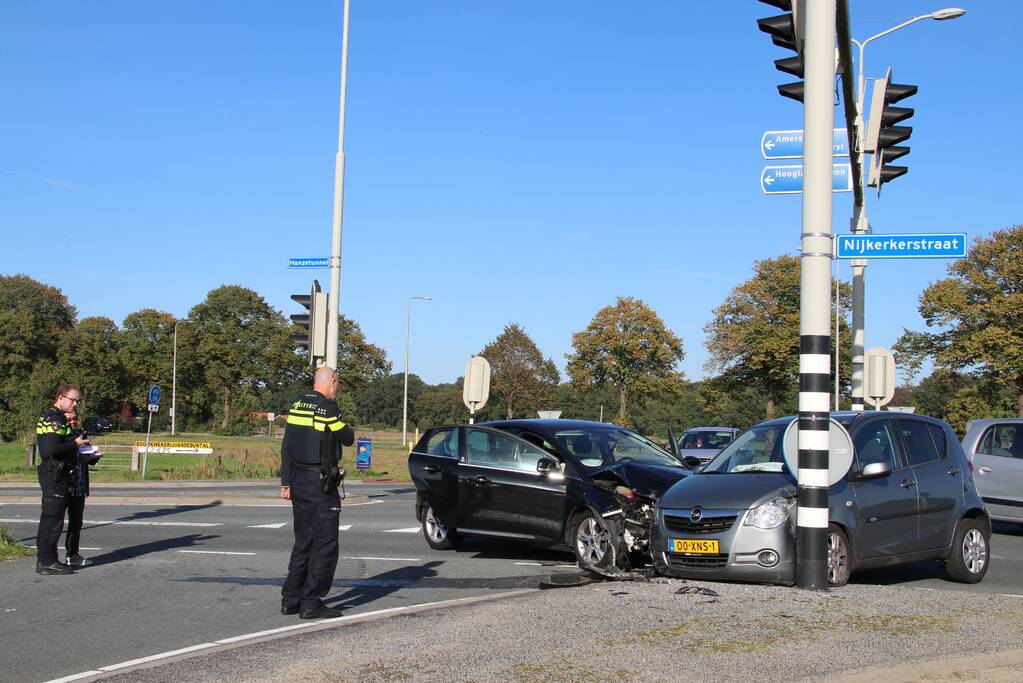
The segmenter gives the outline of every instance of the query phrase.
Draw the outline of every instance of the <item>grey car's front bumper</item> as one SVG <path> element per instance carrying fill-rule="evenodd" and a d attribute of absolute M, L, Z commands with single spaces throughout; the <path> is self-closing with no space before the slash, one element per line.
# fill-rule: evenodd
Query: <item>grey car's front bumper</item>
<path fill-rule="evenodd" d="M 650 544 L 651 554 L 656 570 L 664 575 L 683 578 L 771 583 L 792 585 L 795 579 L 795 543 L 794 530 L 789 522 L 768 530 L 742 525 L 747 510 L 701 510 L 701 523 L 685 523 L 680 526 L 678 520 L 689 520 L 692 509 L 659 509 L 651 531 Z M 718 554 L 675 553 L 670 548 L 673 539 L 718 540 Z M 666 522 L 666 517 L 670 517 L 671 527 Z M 771 553 L 778 559 L 771 562 Z"/>

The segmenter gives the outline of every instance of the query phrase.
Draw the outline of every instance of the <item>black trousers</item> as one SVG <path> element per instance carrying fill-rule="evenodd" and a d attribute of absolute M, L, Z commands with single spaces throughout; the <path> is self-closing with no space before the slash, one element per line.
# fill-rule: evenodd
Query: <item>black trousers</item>
<path fill-rule="evenodd" d="M 319 472 L 295 468 L 291 480 L 291 500 L 293 508 L 293 523 L 295 539 L 288 568 L 288 574 L 282 588 L 282 604 L 291 607 L 297 606 L 304 609 L 312 609 L 321 605 L 321 598 L 327 595 L 332 585 L 339 554 L 338 532 L 340 500 L 337 493 L 329 495 L 322 493 Z"/>
<path fill-rule="evenodd" d="M 79 546 L 85 506 L 86 496 L 73 496 L 69 495 L 67 499 L 68 503 L 67 509 L 68 521 L 68 526 L 65 538 L 65 547 L 68 557 L 79 553 Z"/>
<path fill-rule="evenodd" d="M 42 506 L 36 540 L 37 546 L 37 560 L 40 564 L 49 565 L 58 562 L 57 547 L 63 528 L 64 518 L 67 511 L 69 498 L 68 492 L 69 484 L 67 477 L 62 477 L 56 481 L 51 477 L 45 461 L 37 465 L 37 473 L 42 492 Z"/>

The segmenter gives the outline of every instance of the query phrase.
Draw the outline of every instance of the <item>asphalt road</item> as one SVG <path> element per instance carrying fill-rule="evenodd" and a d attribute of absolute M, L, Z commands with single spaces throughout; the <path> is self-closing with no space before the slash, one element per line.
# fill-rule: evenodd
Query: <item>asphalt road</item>
<path fill-rule="evenodd" d="M 3 634 L 0 668 L 6 680 L 39 681 L 57 678 L 135 658 L 296 623 L 298 618 L 279 615 L 279 587 L 285 571 L 292 538 L 290 507 L 273 500 L 274 485 L 224 486 L 223 491 L 266 496 L 264 504 L 240 506 L 209 504 L 196 506 L 88 505 L 81 552 L 95 562 L 73 576 L 44 577 L 34 574 L 34 558 L 0 563 L 0 630 Z M 534 587 L 545 574 L 573 569 L 572 557 L 567 553 L 502 542 L 470 541 L 458 552 L 433 551 L 424 542 L 413 513 L 414 492 L 409 485 L 350 484 L 351 500 L 341 514 L 341 558 L 329 604 L 343 606 L 350 614 Z M 935 563 L 861 573 L 852 581 L 859 584 L 899 584 L 910 587 L 1023 595 L 1023 528 L 996 524 L 991 568 L 984 582 L 971 586 L 946 582 Z M 39 505 L 0 505 L 0 519 L 18 537 L 33 544 Z M 0 497 L 26 494 L 26 490 L 0 486 Z M 166 485 L 137 492 L 167 494 Z"/>

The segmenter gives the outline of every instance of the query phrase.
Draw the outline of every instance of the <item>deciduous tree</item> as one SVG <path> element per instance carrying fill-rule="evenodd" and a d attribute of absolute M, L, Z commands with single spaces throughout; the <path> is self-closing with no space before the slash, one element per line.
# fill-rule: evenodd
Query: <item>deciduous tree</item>
<path fill-rule="evenodd" d="M 544 358 L 539 348 L 519 325 L 513 323 L 506 326 L 502 332 L 479 353 L 489 361 L 491 368 L 491 402 L 500 406 L 508 419 L 515 417 L 516 411 L 522 416 L 544 408 L 552 400 L 560 378 L 558 371 L 552 360 Z"/>
<path fill-rule="evenodd" d="M 598 311 L 585 330 L 573 334 L 572 341 L 575 352 L 567 355 L 567 371 L 573 382 L 583 387 L 603 388 L 609 386 L 616 390 L 619 405 L 616 421 L 624 425 L 629 423 L 628 409 L 630 400 L 641 402 L 647 397 L 660 391 L 671 391 L 682 375 L 674 370 L 684 356 L 683 341 L 665 326 L 654 310 L 638 299 L 630 297 L 619 297 L 615 305 L 606 307 Z"/>

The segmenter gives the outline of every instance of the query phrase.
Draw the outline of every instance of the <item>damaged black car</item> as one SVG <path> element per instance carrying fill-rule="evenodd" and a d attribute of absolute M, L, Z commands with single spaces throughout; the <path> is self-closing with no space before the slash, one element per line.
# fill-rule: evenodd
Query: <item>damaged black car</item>
<path fill-rule="evenodd" d="M 647 438 L 615 425 L 588 421 L 528 419 L 430 428 L 413 448 L 408 461 L 410 474 L 417 490 L 416 515 L 427 543 L 435 549 L 455 549 L 465 535 L 525 541 L 544 546 L 566 546 L 572 549 L 581 568 L 609 576 L 629 572 L 650 560 L 648 540 L 657 500 L 673 484 L 693 472 L 677 458 Z"/>

